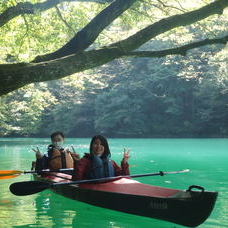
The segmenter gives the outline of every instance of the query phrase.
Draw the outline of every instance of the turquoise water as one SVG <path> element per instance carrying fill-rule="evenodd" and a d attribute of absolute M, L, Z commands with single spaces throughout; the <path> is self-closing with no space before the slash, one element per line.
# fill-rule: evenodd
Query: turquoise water
<path fill-rule="evenodd" d="M 183 174 L 176 174 L 162 177 L 158 176 L 154 177 L 146 177 L 136 179 L 144 183 L 172 188 L 186 189 L 190 185 L 200 185 L 211 191 L 219 191 L 219 196 L 216 205 L 211 215 L 204 224 L 198 226 L 201 228 L 223 228 L 228 227 L 228 139 L 109 139 L 113 160 L 118 162 L 121 160 L 123 148 L 127 147 L 131 149 L 130 169 L 132 174 L 141 173 L 163 171 L 171 171 L 189 168 L 191 172 Z M 51 227 L 56 228 L 68 227 L 123 228 L 157 228 L 179 228 L 184 227 L 175 224 L 154 219 L 131 215 L 92 206 L 65 198 L 47 190 L 38 194 L 22 197 L 15 196 L 10 193 L 8 189 L 11 183 L 20 181 L 31 180 L 31 175 L 27 174 L 19 177 L 5 180 L 0 180 L 0 228 L 17 227 Z M 6 139 L 0 139 L 0 170 L 29 170 L 31 167 L 31 161 L 34 160 L 34 153 L 31 149 L 39 146 L 40 150 L 45 151 L 50 139 L 33 139 L 29 138 L 17 139 L 8 138 Z M 73 145 L 82 156 L 83 152 L 87 152 L 90 139 L 68 139 L 65 143 L 69 146 Z"/>

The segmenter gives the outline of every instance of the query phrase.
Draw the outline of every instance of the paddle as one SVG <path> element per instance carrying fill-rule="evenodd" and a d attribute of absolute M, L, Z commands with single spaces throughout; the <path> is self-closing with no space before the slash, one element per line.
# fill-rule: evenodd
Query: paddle
<path fill-rule="evenodd" d="M 155 173 L 138 174 L 132 175 L 120 176 L 104 178 L 96 179 L 84 180 L 65 182 L 55 183 L 51 183 L 40 181 L 33 181 L 17 182 L 10 185 L 10 191 L 14 194 L 20 196 L 30 195 L 36 193 L 37 193 L 49 188 L 54 188 L 60 185 L 65 185 L 78 184 L 87 183 L 104 182 L 116 180 L 122 178 L 133 178 L 151 176 L 163 176 L 167 174 L 185 173 L 191 171 L 188 169 L 184 169 L 186 170 L 167 172 L 162 172 L 162 171 Z"/>
<path fill-rule="evenodd" d="M 0 180 L 4 179 L 8 179 L 17 177 L 19 175 L 10 175 L 8 176 L 0 176 Z"/>
<path fill-rule="evenodd" d="M 0 170 L 0 179 L 7 179 L 16 177 L 22 174 L 30 174 L 44 172 L 60 172 L 71 171 L 74 169 L 72 168 L 64 168 L 66 169 L 62 169 L 50 170 L 51 169 L 39 170 L 24 171 L 16 170 Z"/>

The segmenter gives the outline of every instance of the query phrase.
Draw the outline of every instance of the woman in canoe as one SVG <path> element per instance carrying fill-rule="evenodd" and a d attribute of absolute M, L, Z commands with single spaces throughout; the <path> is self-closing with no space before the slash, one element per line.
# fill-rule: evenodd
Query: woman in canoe
<path fill-rule="evenodd" d="M 121 163 L 121 167 L 118 166 L 115 161 L 111 160 L 110 161 L 111 154 L 110 152 L 108 143 L 106 138 L 100 135 L 97 135 L 92 138 L 90 145 L 90 153 L 85 153 L 84 157 L 78 161 L 75 170 L 75 174 L 72 176 L 73 180 L 92 179 L 117 176 L 122 175 L 129 175 L 129 169 L 128 160 L 130 156 L 129 154 L 129 150 L 124 152 L 123 158 Z"/>

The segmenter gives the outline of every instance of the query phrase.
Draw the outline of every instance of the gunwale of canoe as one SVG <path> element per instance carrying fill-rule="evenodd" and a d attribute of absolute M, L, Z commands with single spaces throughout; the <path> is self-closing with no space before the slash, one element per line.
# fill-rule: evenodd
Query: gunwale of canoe
<path fill-rule="evenodd" d="M 133 180 L 129 178 L 122 178 L 117 180 L 109 182 L 101 183 L 95 183 L 84 184 L 80 184 L 80 189 L 88 189 L 96 191 L 115 192 L 123 194 L 137 195 L 162 198 L 172 197 L 176 195 L 178 195 L 178 193 L 185 193 L 185 191 L 183 191 L 175 189 L 171 189 L 157 186 L 150 186 L 152 185 L 143 184 L 137 181 Z M 66 183 L 70 181 L 70 180 L 63 179 L 60 177 L 67 178 L 71 179 L 71 175 L 64 174 L 60 173 L 57 173 L 58 177 L 50 175 L 44 177 L 54 182 L 64 182 Z"/>

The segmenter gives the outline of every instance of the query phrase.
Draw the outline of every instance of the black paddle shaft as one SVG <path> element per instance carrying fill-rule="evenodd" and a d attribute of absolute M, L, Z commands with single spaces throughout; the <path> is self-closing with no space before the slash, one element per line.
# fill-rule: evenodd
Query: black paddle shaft
<path fill-rule="evenodd" d="M 71 168 L 65 168 L 63 169 L 57 169 L 49 170 L 51 169 L 36 170 L 23 171 L 24 174 L 34 173 L 49 172 L 62 172 L 63 173 L 68 171 L 72 171 L 75 169 Z"/>
<path fill-rule="evenodd" d="M 168 174 L 173 174 L 189 172 L 188 168 L 186 170 L 167 172 L 163 172 L 161 171 L 157 173 L 138 174 L 132 175 L 120 176 L 103 178 L 86 180 L 73 181 L 56 183 L 50 183 L 42 181 L 33 181 L 17 182 L 10 185 L 10 191 L 14 194 L 20 196 L 30 195 L 36 193 L 37 193 L 49 188 L 54 188 L 60 185 L 82 184 L 85 183 L 99 183 L 111 181 L 116 180 L 123 178 L 133 178 L 149 176 L 162 176 Z"/>
<path fill-rule="evenodd" d="M 123 178 L 134 178 L 150 176 L 163 176 L 167 174 L 172 174 L 185 173 L 190 171 L 189 169 L 185 169 L 185 170 L 176 171 L 166 172 L 160 171 L 156 173 L 137 174 L 132 175 L 128 175 L 120 176 L 110 177 L 95 179 L 83 180 L 67 182 L 55 183 L 52 184 L 52 187 L 60 185 L 64 185 L 77 184 L 87 183 L 106 182 L 116 180 Z"/>

